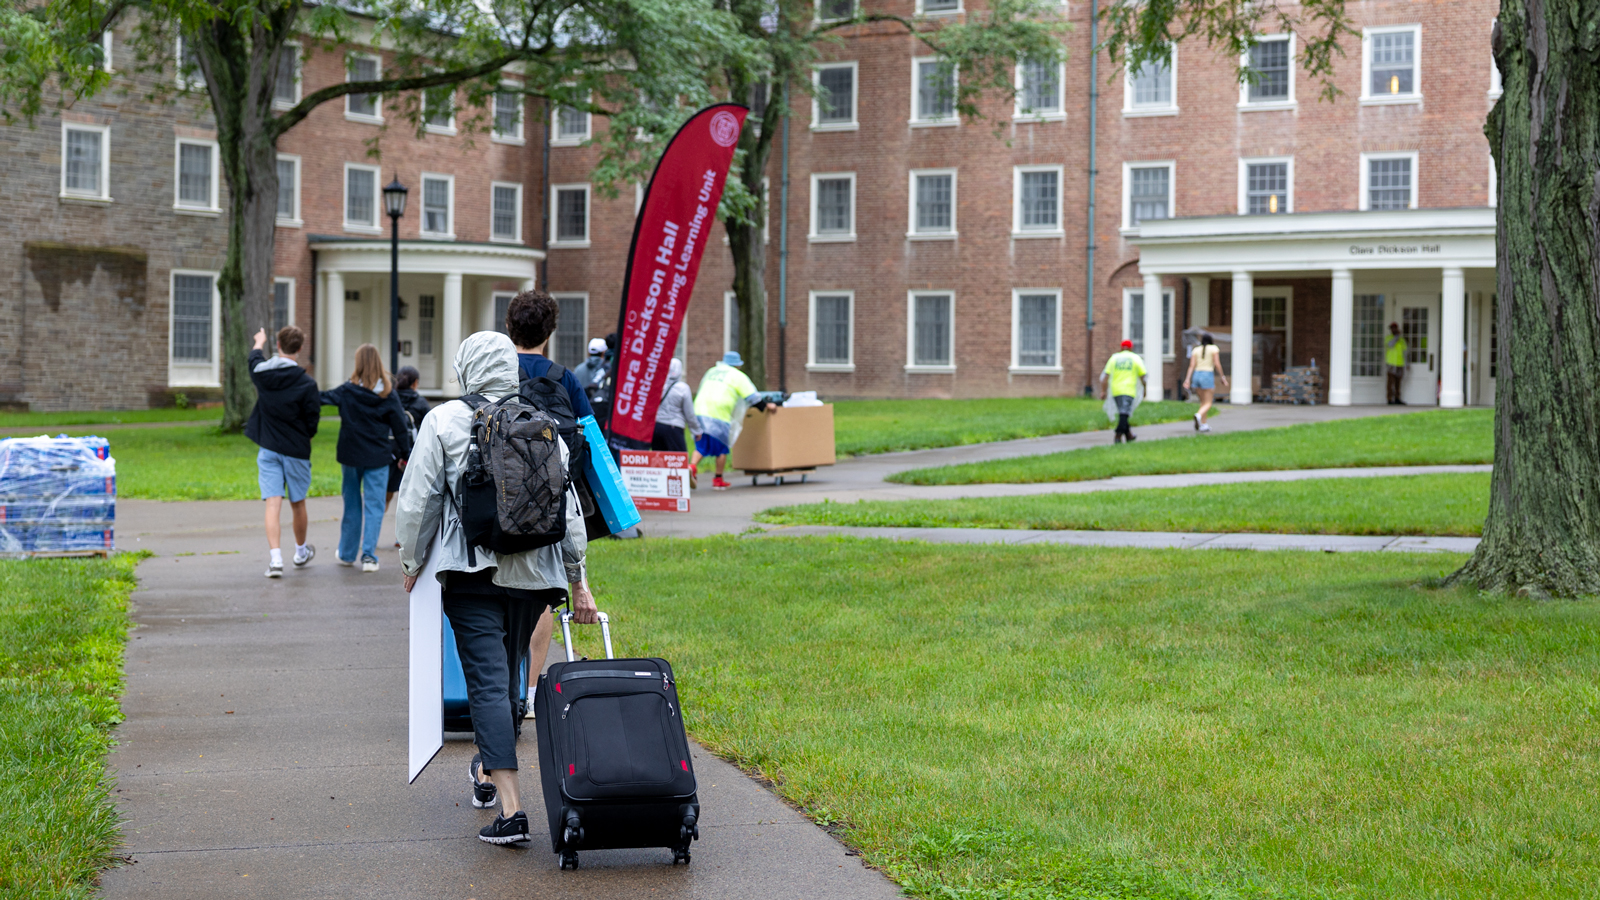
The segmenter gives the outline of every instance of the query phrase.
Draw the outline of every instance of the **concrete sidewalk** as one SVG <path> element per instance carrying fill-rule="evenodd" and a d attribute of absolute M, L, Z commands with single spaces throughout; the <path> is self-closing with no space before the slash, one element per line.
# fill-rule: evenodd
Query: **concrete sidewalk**
<path fill-rule="evenodd" d="M 473 749 L 466 735 L 449 735 L 444 749 L 414 785 L 406 785 L 407 687 L 407 605 L 394 552 L 380 549 L 382 572 L 367 575 L 336 565 L 338 498 L 313 499 L 311 537 L 320 553 L 311 567 L 266 580 L 260 502 L 160 503 L 129 501 L 119 504 L 119 545 L 158 554 L 142 564 L 126 663 L 128 687 L 112 756 L 129 864 L 103 873 L 102 892 L 108 898 L 351 897 L 592 898 L 894 898 L 899 890 L 817 827 L 732 767 L 697 749 L 695 756 L 704 814 L 692 865 L 674 867 L 666 850 L 587 852 L 578 872 L 560 872 L 548 844 L 531 723 L 521 742 L 523 804 L 531 813 L 535 839 L 528 849 L 505 849 L 478 842 L 476 832 L 493 814 L 470 807 L 467 768 Z M 634 652 L 644 636 L 615 633 L 618 653 Z"/>

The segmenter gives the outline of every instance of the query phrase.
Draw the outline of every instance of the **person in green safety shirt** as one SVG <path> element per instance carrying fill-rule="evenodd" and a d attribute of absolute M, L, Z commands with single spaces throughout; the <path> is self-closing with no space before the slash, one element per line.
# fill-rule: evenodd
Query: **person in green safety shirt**
<path fill-rule="evenodd" d="M 691 465 L 691 487 L 697 486 L 696 471 L 701 460 L 706 457 L 715 457 L 714 490 L 726 490 L 730 485 L 723 477 L 728 453 L 737 439 L 747 409 L 751 407 L 771 412 L 768 403 L 750 379 L 738 367 L 744 364 L 738 351 L 728 351 L 721 360 L 703 375 L 694 403 L 694 410 L 703 432 L 695 440 L 695 452 Z"/>
<path fill-rule="evenodd" d="M 1389 323 L 1390 336 L 1386 343 L 1385 355 L 1387 379 L 1387 399 L 1389 405 L 1405 405 L 1402 399 L 1402 381 L 1405 370 L 1408 345 L 1397 323 Z"/>
<path fill-rule="evenodd" d="M 1100 378 L 1104 391 L 1109 380 L 1109 394 L 1116 406 L 1118 419 L 1113 443 L 1130 442 L 1136 440 L 1129 425 L 1129 418 L 1146 383 L 1147 370 L 1141 357 L 1132 351 L 1132 341 L 1123 340 L 1119 351 L 1108 359 Z"/>

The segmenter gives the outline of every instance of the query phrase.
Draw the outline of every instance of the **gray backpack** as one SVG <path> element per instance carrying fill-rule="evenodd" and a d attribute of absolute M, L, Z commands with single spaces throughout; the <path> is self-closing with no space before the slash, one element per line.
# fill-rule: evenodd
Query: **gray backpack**
<path fill-rule="evenodd" d="M 518 553 L 559 542 L 566 536 L 566 501 L 568 478 L 561 456 L 562 442 L 557 421 L 515 393 L 492 403 L 478 394 L 460 398 L 474 411 L 468 457 L 457 491 L 463 528 L 469 549 L 469 564 L 477 565 L 473 547 L 481 547 L 500 555 Z"/>

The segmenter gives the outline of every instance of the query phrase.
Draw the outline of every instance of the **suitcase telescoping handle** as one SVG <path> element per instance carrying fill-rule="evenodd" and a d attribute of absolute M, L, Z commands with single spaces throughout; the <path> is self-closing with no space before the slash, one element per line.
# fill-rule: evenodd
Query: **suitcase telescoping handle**
<path fill-rule="evenodd" d="M 567 661 L 571 662 L 575 660 L 571 630 L 571 622 L 574 614 L 569 610 L 563 610 L 560 614 L 560 620 Z M 612 659 L 614 656 L 609 628 L 609 619 L 606 613 L 599 612 L 598 617 L 601 630 L 607 659 Z"/>

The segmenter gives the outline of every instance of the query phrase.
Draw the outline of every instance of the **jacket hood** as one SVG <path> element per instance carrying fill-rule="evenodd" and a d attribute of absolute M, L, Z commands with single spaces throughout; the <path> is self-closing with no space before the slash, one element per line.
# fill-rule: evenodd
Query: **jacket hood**
<path fill-rule="evenodd" d="M 305 376 L 305 372 L 293 359 L 282 357 L 274 357 L 257 364 L 252 371 L 263 389 L 275 391 L 288 389 L 298 384 Z"/>
<path fill-rule="evenodd" d="M 667 376 L 667 382 L 669 385 L 673 382 L 682 380 L 684 372 L 684 365 L 681 359 L 675 357 L 671 359 Z"/>
<path fill-rule="evenodd" d="M 387 402 L 391 398 L 382 396 L 375 391 L 364 386 L 358 382 L 347 382 L 347 395 L 353 398 L 364 406 L 375 407 Z"/>
<path fill-rule="evenodd" d="M 457 381 L 465 394 L 481 394 L 488 397 L 497 398 L 518 391 L 520 367 L 515 347 L 509 337 L 497 332 L 477 332 L 465 339 L 459 348 L 454 360 L 453 366 Z"/>

